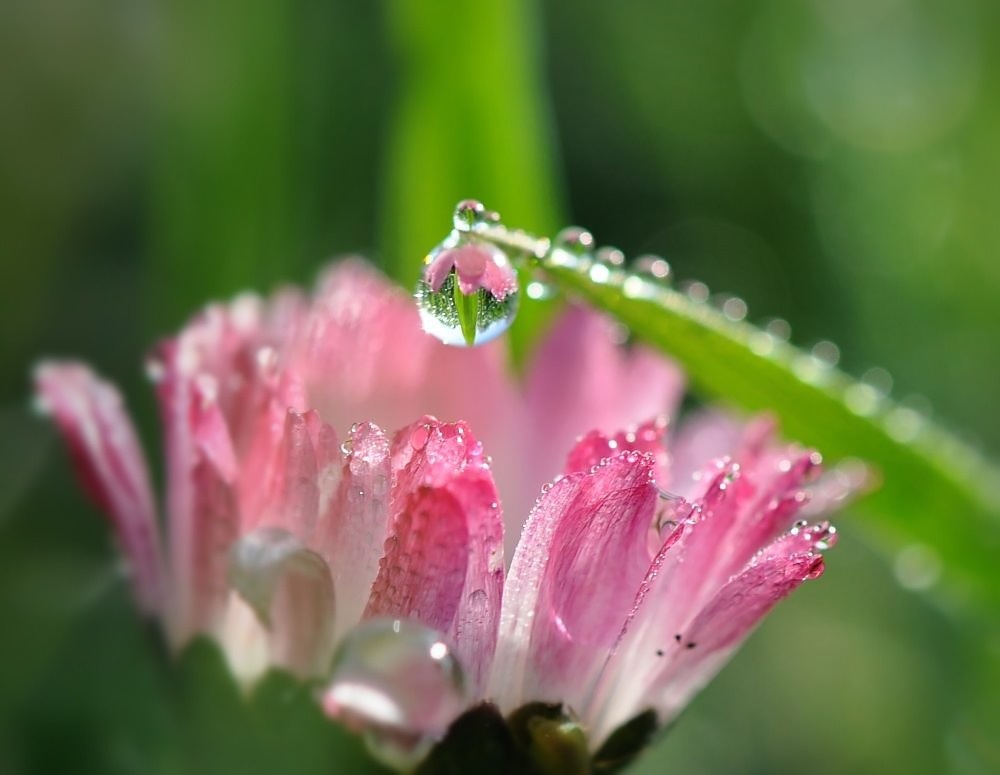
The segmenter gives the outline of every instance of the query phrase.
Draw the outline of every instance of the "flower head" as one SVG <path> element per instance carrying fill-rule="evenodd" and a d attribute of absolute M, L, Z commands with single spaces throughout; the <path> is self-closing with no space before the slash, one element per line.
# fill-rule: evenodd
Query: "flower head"
<path fill-rule="evenodd" d="M 344 262 L 327 271 L 311 299 L 292 289 L 265 300 L 250 296 L 207 308 L 178 335 L 158 346 L 150 363 L 165 428 L 167 476 L 162 537 L 144 458 L 117 392 L 80 363 L 47 362 L 36 370 L 37 391 L 66 437 L 85 484 L 110 517 L 130 566 L 139 607 L 160 619 L 175 648 L 202 632 L 219 641 L 235 673 L 249 684 L 274 664 L 306 676 L 326 677 L 337 643 L 343 643 L 323 706 L 348 724 L 389 729 L 394 740 L 434 740 L 467 705 L 488 700 L 507 713 L 533 701 L 562 704 L 579 720 L 594 751 L 616 728 L 646 710 L 667 723 L 715 672 L 773 604 L 824 567 L 820 551 L 833 542 L 833 529 L 816 516 L 847 493 L 850 483 L 818 479 L 818 454 L 779 443 L 766 419 L 746 426 L 718 415 L 704 415 L 674 432 L 667 418 L 675 415 L 683 383 L 678 368 L 643 348 L 620 348 L 611 322 L 581 308 L 569 308 L 541 343 L 522 383 L 507 375 L 501 343 L 468 350 L 446 347 L 423 333 L 412 301 L 360 262 Z M 448 275 L 461 289 L 503 292 L 506 275 L 482 245 L 464 244 L 439 253 L 424 280 L 436 292 Z M 444 657 L 455 660 L 465 677 L 457 682 Z M 430 723 L 413 707 L 438 708 Z"/>

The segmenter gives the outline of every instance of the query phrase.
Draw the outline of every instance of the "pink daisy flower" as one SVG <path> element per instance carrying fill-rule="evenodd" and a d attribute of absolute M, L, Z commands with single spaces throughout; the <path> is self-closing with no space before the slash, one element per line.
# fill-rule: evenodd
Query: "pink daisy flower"
<path fill-rule="evenodd" d="M 665 726 L 716 672 L 776 602 L 823 570 L 822 552 L 836 537 L 821 515 L 849 495 L 851 481 L 821 475 L 818 453 L 779 442 L 767 418 L 744 425 L 718 414 L 703 413 L 673 429 L 684 380 L 677 367 L 643 347 L 621 347 L 614 323 L 581 308 L 568 308 L 540 344 L 520 381 L 509 373 L 502 341 L 471 349 L 449 348 L 423 333 L 414 301 L 360 261 L 346 261 L 327 270 L 311 298 L 292 288 L 265 300 L 251 295 L 208 307 L 177 335 L 158 346 L 150 361 L 165 430 L 166 488 L 161 521 L 140 444 L 116 390 L 79 362 L 45 362 L 36 371 L 37 392 L 68 442 L 84 484 L 110 518 L 130 571 L 139 610 L 158 619 L 175 650 L 200 633 L 217 640 L 238 679 L 249 686 L 273 665 L 329 682 L 321 703 L 333 716 L 394 741 L 398 750 L 420 756 L 464 710 L 487 701 L 507 715 L 534 701 L 561 706 L 578 724 L 592 753 L 625 723 L 646 712 Z M 517 290 L 502 268 L 467 246 L 439 252 L 424 278 L 437 291 L 449 277 L 465 291 Z"/>

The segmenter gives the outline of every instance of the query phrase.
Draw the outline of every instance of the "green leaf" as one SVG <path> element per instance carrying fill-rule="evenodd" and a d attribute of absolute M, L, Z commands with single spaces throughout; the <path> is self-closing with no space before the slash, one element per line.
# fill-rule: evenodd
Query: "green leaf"
<path fill-rule="evenodd" d="M 576 266 L 544 265 L 555 285 L 613 314 L 639 338 L 681 363 L 698 393 L 750 411 L 770 411 L 780 419 L 784 434 L 820 449 L 828 463 L 858 457 L 876 469 L 882 484 L 857 506 L 868 517 L 864 522 L 892 546 L 919 543 L 931 547 L 941 559 L 948 598 L 956 604 L 973 603 L 1000 609 L 1000 590 L 995 583 L 995 570 L 1000 544 L 1000 473 L 952 435 L 907 409 L 872 395 L 869 389 L 831 367 L 823 367 L 810 356 L 748 324 L 730 320 L 720 312 L 673 289 L 624 272 L 596 275 L 599 282 Z M 867 403 L 873 406 L 871 411 L 857 409 Z"/>
<path fill-rule="evenodd" d="M 625 767 L 648 746 L 657 736 L 665 731 L 660 729 L 656 713 L 650 709 L 634 717 L 613 732 L 594 756 L 594 770 L 598 773 L 610 773 L 617 772 Z"/>

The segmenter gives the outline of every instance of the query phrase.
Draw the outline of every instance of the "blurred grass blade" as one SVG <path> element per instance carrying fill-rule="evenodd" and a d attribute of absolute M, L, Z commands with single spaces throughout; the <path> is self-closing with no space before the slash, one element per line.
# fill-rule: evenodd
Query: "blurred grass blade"
<path fill-rule="evenodd" d="M 413 286 L 424 250 L 440 237 L 440 217 L 462 199 L 476 196 L 496 208 L 512 221 L 547 234 L 562 223 L 552 150 L 552 132 L 546 105 L 536 4 L 527 0 L 488 0 L 470 5 L 443 0 L 418 3 L 395 0 L 387 8 L 397 74 L 397 95 L 387 145 L 381 230 L 381 249 L 386 270 L 407 287 Z M 538 306 L 523 298 L 514 337 L 531 337 Z"/>
<path fill-rule="evenodd" d="M 151 217 L 153 244 L 151 267 L 156 331 L 175 324 L 209 298 L 226 296 L 246 287 L 264 288 L 291 274 L 288 262 L 292 239 L 290 102 L 293 91 L 290 49 L 291 6 L 280 3 L 248 6 L 228 0 L 217 5 L 185 1 L 164 5 L 164 36 L 158 74 Z"/>
<path fill-rule="evenodd" d="M 612 271 L 606 281 L 596 282 L 577 267 L 545 266 L 555 284 L 613 314 L 639 338 L 674 358 L 686 369 L 695 390 L 746 410 L 769 410 L 780 419 L 784 434 L 820 449 L 829 463 L 856 456 L 870 463 L 881 474 L 882 485 L 857 507 L 871 518 L 865 522 L 892 546 L 923 544 L 943 562 L 943 579 L 949 600 L 1000 608 L 1000 591 L 994 579 L 1000 545 L 1000 474 L 970 448 L 907 408 L 897 406 L 837 370 L 746 323 L 732 321 L 707 304 L 696 302 L 686 295 L 637 276 Z"/>

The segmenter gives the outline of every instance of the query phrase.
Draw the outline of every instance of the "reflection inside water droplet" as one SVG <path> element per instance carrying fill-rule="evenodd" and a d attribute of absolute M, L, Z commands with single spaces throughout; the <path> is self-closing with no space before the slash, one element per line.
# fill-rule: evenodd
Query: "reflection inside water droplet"
<path fill-rule="evenodd" d="M 329 683 L 322 696 L 323 710 L 350 728 L 364 732 L 369 746 L 375 756 L 394 767 L 409 768 L 423 757 L 431 745 L 443 735 L 451 722 L 467 706 L 468 693 L 460 666 L 440 634 L 416 622 L 397 619 L 376 619 L 362 623 L 348 634 L 335 655 Z"/>
<path fill-rule="evenodd" d="M 446 344 L 457 346 L 470 346 L 462 329 L 462 320 L 456 299 L 455 278 L 454 272 L 444 282 L 438 291 L 434 291 L 428 283 L 422 280 L 418 282 L 415 295 L 424 330 Z M 519 292 L 508 293 L 503 299 L 496 298 L 487 289 L 480 289 L 473 294 L 477 303 L 474 319 L 475 332 L 471 345 L 479 345 L 490 341 L 505 332 L 513 322 L 516 316 L 519 300 Z"/>

